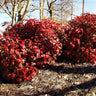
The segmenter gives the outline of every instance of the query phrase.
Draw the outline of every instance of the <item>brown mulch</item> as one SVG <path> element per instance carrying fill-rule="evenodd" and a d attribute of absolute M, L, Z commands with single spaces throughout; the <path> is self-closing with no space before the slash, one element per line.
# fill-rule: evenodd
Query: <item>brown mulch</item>
<path fill-rule="evenodd" d="M 19 84 L 14 84 L 6 83 L 1 80 L 0 81 L 0 96 L 96 96 L 96 66 L 92 66 L 92 65 L 88 63 L 78 64 L 72 65 L 74 64 L 68 63 L 56 63 L 55 65 L 51 65 L 44 67 L 46 68 L 39 69 L 39 72 L 37 74 L 31 81 L 23 82 Z"/>

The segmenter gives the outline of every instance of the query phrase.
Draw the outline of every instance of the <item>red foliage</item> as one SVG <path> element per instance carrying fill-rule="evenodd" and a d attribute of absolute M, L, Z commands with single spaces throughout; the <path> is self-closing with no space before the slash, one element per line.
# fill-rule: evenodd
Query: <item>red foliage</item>
<path fill-rule="evenodd" d="M 69 60 L 75 62 L 91 62 L 93 65 L 96 61 L 96 16 L 95 14 L 91 14 L 87 13 L 85 14 L 81 15 L 83 16 L 78 16 L 74 19 L 69 22 L 68 25 L 64 26 L 65 34 L 66 32 L 67 36 L 66 42 L 62 42 L 63 44 L 63 55 L 67 55 L 65 57 Z"/>
<path fill-rule="evenodd" d="M 56 31 L 56 28 L 55 30 L 51 27 L 48 27 L 46 24 L 46 22 L 50 20 L 45 20 L 44 20 L 40 22 L 39 21 L 34 19 L 29 19 L 31 20 L 26 20 L 26 23 L 24 24 L 20 24 L 22 23 L 17 24 L 10 29 L 6 29 L 8 30 L 2 35 L 4 35 L 4 39 L 1 39 L 0 45 L 1 47 L 1 58 L 0 67 L 2 72 L 2 76 L 6 79 L 13 82 L 20 82 L 24 80 L 30 80 L 35 75 L 37 70 L 36 67 L 36 66 L 40 66 L 41 67 L 45 65 L 43 64 L 50 64 L 55 62 L 56 58 L 57 55 L 61 55 L 60 54 L 62 48 L 62 44 L 61 44 L 57 35 L 55 31 Z"/>

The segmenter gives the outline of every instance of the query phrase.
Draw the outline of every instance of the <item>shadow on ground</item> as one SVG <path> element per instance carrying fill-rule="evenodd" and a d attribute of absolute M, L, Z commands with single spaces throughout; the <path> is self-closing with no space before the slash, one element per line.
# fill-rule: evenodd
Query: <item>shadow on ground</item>
<path fill-rule="evenodd" d="M 96 74 L 96 67 L 94 66 L 93 68 L 91 65 L 87 66 L 79 66 L 75 67 L 77 66 L 70 68 L 72 67 L 64 67 L 63 65 L 59 66 L 49 65 L 47 65 L 43 68 L 40 69 L 53 71 L 59 73 L 71 74 L 69 73 L 78 74 L 85 74 L 92 73 Z M 80 84 L 78 85 L 73 85 L 64 89 L 60 90 L 51 90 L 47 92 L 43 93 L 35 94 L 32 96 L 39 96 L 40 95 L 41 96 L 47 94 L 51 96 L 64 96 L 64 94 L 66 94 L 71 91 L 75 91 L 77 89 L 87 90 L 86 89 L 89 91 L 91 88 L 96 86 L 96 78 L 95 78 L 91 80 Z M 86 96 L 84 94 L 81 96 Z M 87 93 L 86 91 L 85 93 Z"/>
<path fill-rule="evenodd" d="M 96 74 L 96 67 L 89 66 L 83 67 L 85 66 L 73 67 L 75 68 L 64 67 L 63 65 L 59 66 L 49 65 L 47 65 L 43 68 L 40 69 L 46 70 L 49 69 L 47 70 L 53 71 L 58 73 L 62 73 L 71 74 L 69 73 L 77 74 L 81 74 L 94 73 Z"/>
<path fill-rule="evenodd" d="M 71 91 L 75 91 L 77 89 L 85 89 L 83 90 L 87 89 L 89 91 L 91 88 L 96 86 L 96 78 L 95 78 L 91 80 L 80 84 L 78 85 L 74 85 L 61 90 L 52 90 L 44 93 L 40 93 L 32 95 L 33 96 L 39 96 L 40 95 L 41 96 L 47 94 L 51 96 L 63 96 L 69 92 Z M 86 91 L 85 94 L 87 93 Z M 80 96 L 81 96 L 81 95 L 80 94 Z M 84 96 L 84 95 L 83 94 L 83 96 Z"/>

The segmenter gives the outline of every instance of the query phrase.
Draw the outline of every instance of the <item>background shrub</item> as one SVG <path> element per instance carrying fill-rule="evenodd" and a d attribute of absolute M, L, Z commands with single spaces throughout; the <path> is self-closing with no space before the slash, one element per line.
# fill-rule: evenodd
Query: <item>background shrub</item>
<path fill-rule="evenodd" d="M 91 62 L 93 65 L 96 61 L 96 15 L 94 14 L 84 13 L 86 14 L 81 15 L 83 16 L 78 16 L 74 19 L 69 22 L 68 23 L 67 25 L 63 27 L 64 31 L 65 29 L 66 39 L 63 43 L 62 41 L 63 45 L 63 50 L 62 57 L 63 55 L 66 59 L 75 63 L 84 62 Z"/>

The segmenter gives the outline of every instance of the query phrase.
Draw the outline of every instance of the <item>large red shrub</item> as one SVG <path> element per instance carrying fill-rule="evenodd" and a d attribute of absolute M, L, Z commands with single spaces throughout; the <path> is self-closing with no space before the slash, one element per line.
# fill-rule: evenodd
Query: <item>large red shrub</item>
<path fill-rule="evenodd" d="M 23 24 L 21 23 L 17 24 L 11 28 L 7 29 L 5 33 L 3 35 L 3 40 L 2 38 L 0 44 L 1 48 L 0 49 L 1 51 L 0 58 L 1 56 L 0 69 L 2 73 L 2 76 L 6 79 L 13 82 L 20 82 L 23 80 L 30 80 L 35 75 L 37 70 L 36 67 L 36 66 L 40 66 L 41 67 L 45 65 L 43 64 L 48 64 L 55 63 L 56 57 L 58 54 L 59 56 L 62 48 L 62 44 L 61 44 L 57 35 L 55 31 L 57 30 L 55 28 L 55 30 L 51 27 L 47 27 L 45 22 L 43 21 L 47 21 L 49 20 L 45 20 L 38 22 L 40 21 L 33 19 L 29 19 L 31 20 L 25 20 Z"/>
<path fill-rule="evenodd" d="M 65 56 L 67 60 L 69 60 L 75 62 L 91 62 L 93 65 L 96 61 L 96 16 L 95 14 L 91 14 L 87 13 L 85 14 L 81 15 L 83 16 L 78 16 L 74 19 L 70 21 L 67 25 L 63 27 L 67 36 L 67 39 L 65 41 L 67 42 L 62 42 L 63 44 L 63 56 Z"/>

